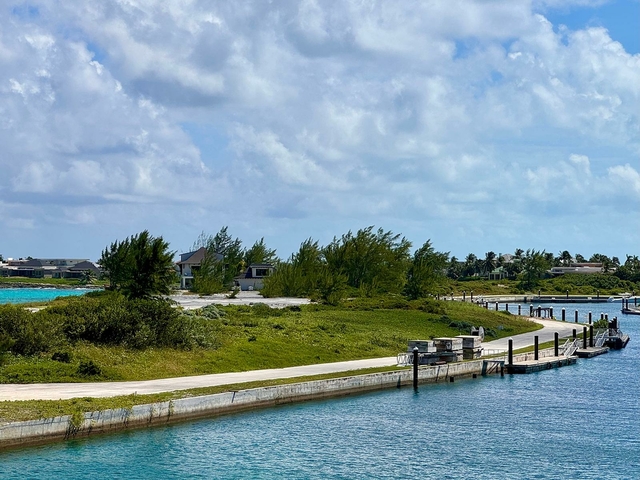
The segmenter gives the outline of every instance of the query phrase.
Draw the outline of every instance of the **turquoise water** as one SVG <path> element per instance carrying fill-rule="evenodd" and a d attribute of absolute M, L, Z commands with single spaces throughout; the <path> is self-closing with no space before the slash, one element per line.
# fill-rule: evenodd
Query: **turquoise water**
<path fill-rule="evenodd" d="M 302 479 L 349 478 L 433 478 L 514 479 L 519 478 L 640 479 L 640 318 L 619 315 L 619 304 L 605 306 L 608 315 L 621 317 L 623 329 L 633 336 L 627 349 L 580 362 L 573 366 L 524 376 L 495 376 L 446 384 L 421 386 L 417 395 L 410 387 L 325 401 L 311 402 L 175 425 L 0 453 L 0 478 L 298 478 Z"/>
<path fill-rule="evenodd" d="M 0 288 L 0 304 L 13 303 L 13 304 L 35 302 L 49 301 L 60 296 L 70 296 L 81 295 L 89 291 L 88 289 L 67 289 L 45 288 Z"/>

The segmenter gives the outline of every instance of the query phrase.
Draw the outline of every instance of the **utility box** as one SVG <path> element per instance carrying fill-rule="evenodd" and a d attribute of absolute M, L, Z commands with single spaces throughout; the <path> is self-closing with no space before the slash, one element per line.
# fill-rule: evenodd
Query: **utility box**
<path fill-rule="evenodd" d="M 419 353 L 434 353 L 437 351 L 435 346 L 434 341 L 428 340 L 410 340 L 408 343 L 408 347 L 407 352 L 413 352 L 414 347 L 417 347 Z"/>
<path fill-rule="evenodd" d="M 440 337 L 433 340 L 435 344 L 437 352 L 452 352 L 462 350 L 463 346 L 463 341 L 461 338 L 449 337 Z"/>
<path fill-rule="evenodd" d="M 481 358 L 482 354 L 482 348 L 474 349 L 470 349 L 467 348 L 463 349 L 463 359 L 466 360 L 477 359 Z"/>
<path fill-rule="evenodd" d="M 455 337 L 462 339 L 462 348 L 467 349 L 475 349 L 480 347 L 482 341 L 479 336 L 469 335 L 459 335 Z"/>

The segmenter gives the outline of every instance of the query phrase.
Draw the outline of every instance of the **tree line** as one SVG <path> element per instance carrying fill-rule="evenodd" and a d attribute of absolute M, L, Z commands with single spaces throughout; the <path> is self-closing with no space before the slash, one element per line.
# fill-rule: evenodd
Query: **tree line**
<path fill-rule="evenodd" d="M 518 280 L 521 289 L 532 289 L 552 266 L 568 266 L 575 262 L 602 262 L 603 270 L 623 280 L 640 282 L 640 261 L 637 256 L 627 255 L 624 264 L 616 257 L 594 254 L 588 259 L 578 253 L 574 255 L 565 250 L 556 255 L 542 250 L 517 248 L 512 255 L 498 255 L 491 251 L 480 257 L 470 252 L 462 261 L 446 252 L 436 251 L 429 239 L 414 251 L 410 241 L 400 234 L 372 226 L 345 233 L 323 246 L 311 238 L 304 240 L 297 251 L 286 259 L 279 259 L 275 250 L 268 247 L 262 237 L 250 247 L 243 247 L 240 239 L 231 235 L 226 226 L 214 235 L 201 233 L 195 241 L 191 250 L 206 248 L 204 259 L 194 274 L 193 290 L 197 293 L 206 294 L 227 291 L 233 287 L 233 278 L 254 263 L 266 263 L 275 265 L 275 273 L 266 279 L 262 294 L 266 296 L 309 296 L 334 304 L 348 295 L 372 296 L 385 293 L 398 294 L 414 299 L 437 293 L 449 279 L 462 280 L 485 278 L 499 266 L 507 278 Z M 131 298 L 146 298 L 150 296 L 167 294 L 177 280 L 173 258 L 175 254 L 161 237 L 154 237 L 145 231 L 121 241 L 116 241 L 103 251 L 100 262 L 110 283 L 110 289 L 119 291 Z"/>

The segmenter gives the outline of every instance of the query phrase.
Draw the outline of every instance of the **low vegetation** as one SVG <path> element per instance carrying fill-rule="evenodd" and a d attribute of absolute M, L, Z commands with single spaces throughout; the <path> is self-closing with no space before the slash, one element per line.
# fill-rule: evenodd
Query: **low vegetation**
<path fill-rule="evenodd" d="M 0 382 L 11 383 L 104 381 L 109 380 L 137 380 L 290 366 L 395 355 L 406 348 L 407 340 L 468 333 L 471 327 L 482 325 L 492 339 L 535 330 L 537 325 L 512 315 L 485 310 L 469 304 L 423 300 L 408 301 L 401 295 L 353 299 L 338 307 L 323 305 L 294 306 L 279 310 L 261 304 L 220 308 L 212 306 L 194 312 L 185 312 L 157 300 L 129 300 L 116 293 L 103 293 L 58 301 L 48 308 L 35 313 L 13 306 L 0 306 L 0 346 L 5 345 L 4 363 L 0 368 Z"/>

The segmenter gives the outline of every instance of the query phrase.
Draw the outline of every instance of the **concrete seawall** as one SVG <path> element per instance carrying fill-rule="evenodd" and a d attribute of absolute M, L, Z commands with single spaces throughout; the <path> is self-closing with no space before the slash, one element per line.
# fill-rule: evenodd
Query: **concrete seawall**
<path fill-rule="evenodd" d="M 134 428 L 165 424 L 235 412 L 302 401 L 340 396 L 413 384 L 411 368 L 394 371 L 249 389 L 135 406 L 130 409 L 116 409 L 86 413 L 80 418 L 74 418 L 70 415 L 46 419 L 7 423 L 0 426 L 0 448 L 45 443 Z M 447 380 L 451 377 L 458 379 L 482 373 L 483 359 L 419 368 L 419 383 L 433 383 Z M 514 362 L 533 359 L 533 353 L 514 355 Z M 540 350 L 540 358 L 553 355 L 553 349 Z"/>

